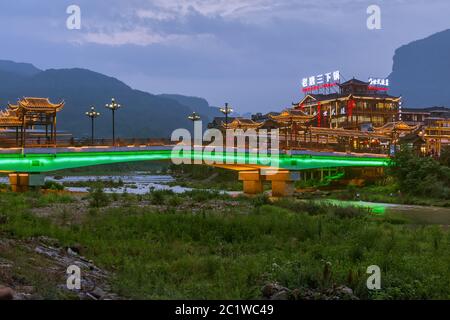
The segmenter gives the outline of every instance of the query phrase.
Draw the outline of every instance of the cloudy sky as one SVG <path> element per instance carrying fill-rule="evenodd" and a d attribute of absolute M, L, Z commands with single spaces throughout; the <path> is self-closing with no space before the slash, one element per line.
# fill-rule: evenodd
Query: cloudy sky
<path fill-rule="evenodd" d="M 365 80 L 370 76 L 385 77 L 390 73 L 395 49 L 409 42 L 449 28 L 450 0 L 204 0 L 2 0 L 0 4 L 0 31 L 1 49 L 0 58 L 23 62 L 30 62 L 43 69 L 82 67 L 117 77 L 133 87 L 153 93 L 178 93 L 204 97 L 214 106 L 229 101 L 239 112 L 278 110 L 301 98 L 300 87 L 302 77 L 338 70 L 347 78 L 355 76 Z M 381 7 L 382 30 L 369 30 L 366 25 L 368 5 L 377 4 Z M 69 30 L 66 26 L 68 5 L 78 5 L 81 9 L 81 30 Z"/>

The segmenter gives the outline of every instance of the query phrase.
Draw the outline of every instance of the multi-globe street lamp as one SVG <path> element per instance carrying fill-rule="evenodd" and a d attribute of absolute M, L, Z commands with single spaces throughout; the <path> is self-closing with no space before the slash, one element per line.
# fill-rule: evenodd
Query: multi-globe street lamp
<path fill-rule="evenodd" d="M 200 114 L 199 116 L 196 112 L 193 112 L 192 114 L 188 116 L 188 119 L 194 122 L 201 120 Z"/>
<path fill-rule="evenodd" d="M 116 102 L 115 98 L 112 98 L 111 103 L 104 106 L 112 111 L 112 136 L 113 146 L 115 146 L 115 111 L 122 107 L 121 106 L 121 105 Z"/>
<path fill-rule="evenodd" d="M 192 121 L 194 125 L 193 128 L 194 131 L 193 132 L 195 136 L 195 123 L 196 121 L 200 121 L 201 119 L 200 115 L 199 115 L 195 112 L 192 113 L 192 114 L 188 116 L 188 119 Z M 192 148 L 195 144 L 195 139 L 192 139 Z"/>
<path fill-rule="evenodd" d="M 91 120 L 91 142 L 93 146 L 94 144 L 94 122 L 95 118 L 99 117 L 100 115 L 100 113 L 96 111 L 94 106 L 91 106 L 91 110 L 85 113 Z"/>
<path fill-rule="evenodd" d="M 233 113 L 233 109 L 230 107 L 228 103 L 225 103 L 225 106 L 219 109 L 220 111 L 221 112 L 225 114 L 225 124 L 227 127 L 228 123 L 228 115 L 232 113 Z"/>

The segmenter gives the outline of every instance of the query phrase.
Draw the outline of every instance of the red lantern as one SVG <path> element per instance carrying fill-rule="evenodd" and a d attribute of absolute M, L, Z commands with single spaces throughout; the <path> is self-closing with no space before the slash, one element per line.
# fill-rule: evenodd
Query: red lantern
<path fill-rule="evenodd" d="M 347 109 L 348 117 L 352 117 L 353 110 L 356 106 L 356 104 L 354 100 L 355 99 L 350 99 L 347 104 Z"/>
<path fill-rule="evenodd" d="M 321 127 L 321 104 L 322 103 L 318 102 L 317 111 L 317 124 L 318 122 L 317 126 L 320 127 Z"/>

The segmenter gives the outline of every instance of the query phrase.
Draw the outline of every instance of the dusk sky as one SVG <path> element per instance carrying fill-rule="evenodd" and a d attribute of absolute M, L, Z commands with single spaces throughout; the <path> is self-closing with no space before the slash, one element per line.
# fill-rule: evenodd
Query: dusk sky
<path fill-rule="evenodd" d="M 176 93 L 204 97 L 213 105 L 219 106 L 229 101 L 238 112 L 279 110 L 300 99 L 301 78 L 340 69 L 345 78 L 358 77 L 366 81 L 370 76 L 385 77 L 391 72 L 394 50 L 404 44 L 450 28 L 450 0 L 296 0 L 271 1 L 267 0 L 66 0 L 2 0 L 0 4 L 0 19 L 1 59 L 32 63 L 41 69 L 82 67 L 116 77 L 133 87 L 153 93 Z M 381 7 L 382 30 L 369 30 L 366 25 L 368 5 L 376 4 Z M 74 4 L 81 8 L 81 30 L 70 30 L 66 27 L 67 7 Z"/>

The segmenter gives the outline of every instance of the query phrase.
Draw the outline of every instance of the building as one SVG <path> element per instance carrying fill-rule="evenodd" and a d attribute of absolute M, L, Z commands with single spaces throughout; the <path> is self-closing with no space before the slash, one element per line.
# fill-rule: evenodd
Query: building
<path fill-rule="evenodd" d="M 403 108 L 401 112 L 401 120 L 410 125 L 433 125 L 435 122 L 450 119 L 450 108 L 444 107 L 440 107 L 434 106 L 436 107 L 418 108 Z"/>
<path fill-rule="evenodd" d="M 235 117 L 227 117 L 229 118 L 223 117 L 214 117 L 214 119 L 207 125 L 208 129 L 222 129 L 227 120 L 228 120 L 228 123 L 234 121 Z"/>
<path fill-rule="evenodd" d="M 450 144 L 450 119 L 445 120 L 440 120 L 435 122 L 431 125 L 425 127 L 423 137 L 426 143 L 427 153 L 437 156 L 441 155 L 442 148 Z"/>
<path fill-rule="evenodd" d="M 10 145 L 13 140 L 15 145 L 23 147 L 29 144 L 34 145 L 56 145 L 57 134 L 56 123 L 57 113 L 62 110 L 64 106 L 64 102 L 56 104 L 50 102 L 48 98 L 43 98 L 28 97 L 18 100 L 17 104 L 9 104 L 5 111 L 0 112 L 0 131 L 3 144 Z M 10 137 L 13 131 L 14 138 Z M 38 134 L 40 127 L 42 132 Z"/>
<path fill-rule="evenodd" d="M 300 101 L 294 105 L 294 108 L 305 112 L 306 114 L 316 116 L 314 126 L 318 127 L 335 128 L 341 128 L 357 130 L 361 130 L 362 126 L 368 127 L 372 126 L 376 127 L 385 125 L 386 123 L 398 120 L 399 109 L 401 98 L 389 95 L 384 91 L 375 91 L 370 83 L 361 81 L 356 79 L 353 79 L 338 85 L 338 92 L 325 94 L 308 94 Z"/>

